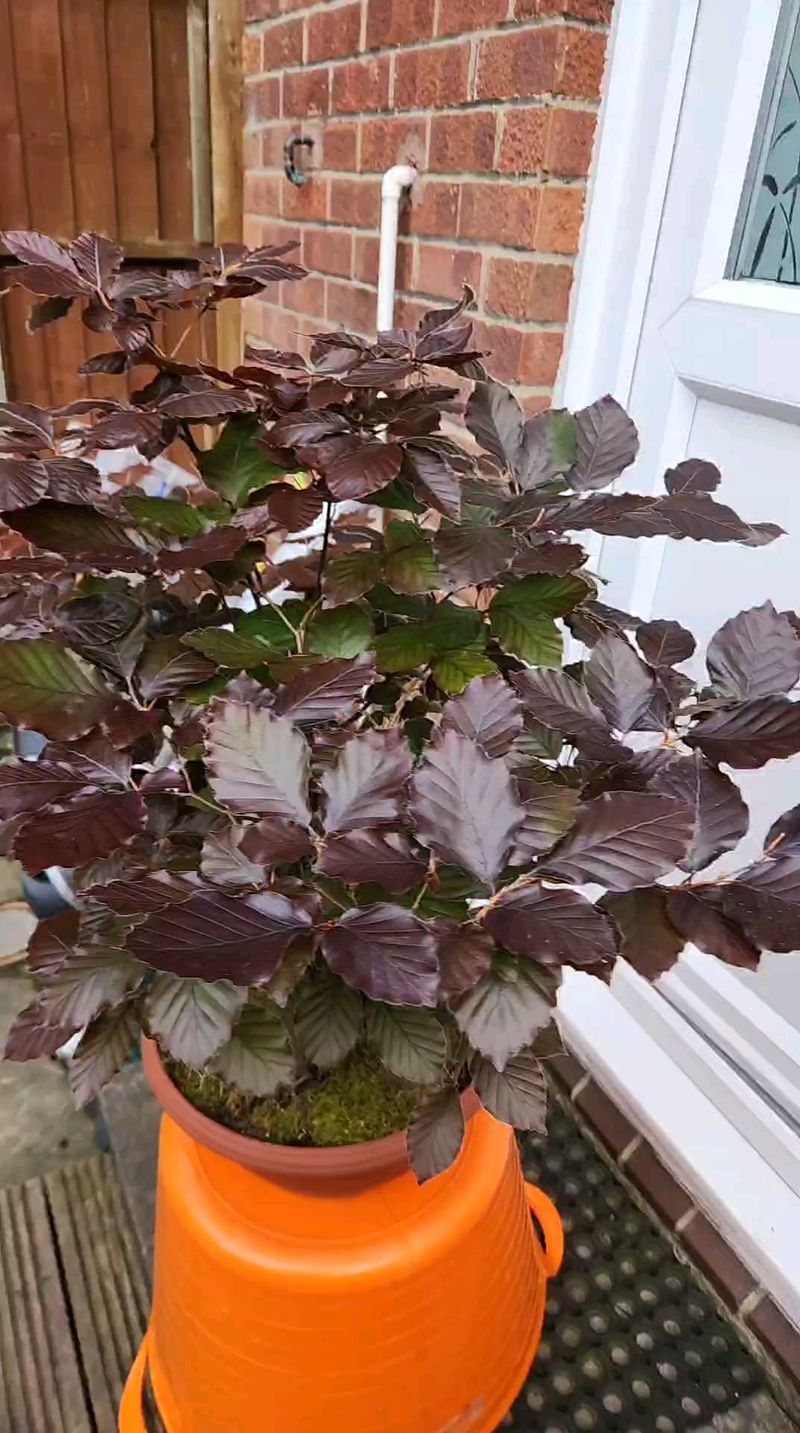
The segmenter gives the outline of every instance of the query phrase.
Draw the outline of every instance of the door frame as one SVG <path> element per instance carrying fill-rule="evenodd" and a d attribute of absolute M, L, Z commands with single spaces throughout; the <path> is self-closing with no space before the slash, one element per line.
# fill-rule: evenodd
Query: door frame
<path fill-rule="evenodd" d="M 685 454 L 698 399 L 705 397 L 800 421 L 800 375 L 787 357 L 788 325 L 800 317 L 800 289 L 726 278 L 779 23 L 789 7 L 786 0 L 737 0 L 729 5 L 740 35 L 736 54 L 707 52 L 704 74 L 715 65 L 729 99 L 725 117 L 711 73 L 708 98 L 725 130 L 707 210 L 688 203 L 680 255 L 658 250 L 694 48 L 720 0 L 616 0 L 589 202 L 556 401 L 574 410 L 607 391 L 629 406 L 643 341 L 652 343 L 652 319 L 644 331 L 658 251 L 663 288 L 675 277 L 675 301 L 657 332 L 658 381 L 649 385 L 650 411 L 633 412 L 643 432 L 644 459 L 625 486 L 646 493 L 660 491 L 663 471 Z M 800 1035 L 720 963 L 691 949 L 656 989 L 621 962 L 610 988 L 579 972 L 567 971 L 559 998 L 559 1019 L 566 1042 L 621 1106 L 791 1319 L 800 1328 L 800 1247 L 795 1236 L 800 1210 L 800 1135 L 758 1091 L 786 1092 L 785 1111 L 791 1108 L 795 1071 L 800 1079 Z M 645 620 L 651 616 L 667 539 L 631 544 L 627 605 Z M 749 336 L 757 300 L 762 325 L 766 300 L 770 344 L 755 355 Z M 603 564 L 603 539 L 587 544 L 593 564 Z M 759 393 L 765 374 L 773 393 L 767 402 Z"/>

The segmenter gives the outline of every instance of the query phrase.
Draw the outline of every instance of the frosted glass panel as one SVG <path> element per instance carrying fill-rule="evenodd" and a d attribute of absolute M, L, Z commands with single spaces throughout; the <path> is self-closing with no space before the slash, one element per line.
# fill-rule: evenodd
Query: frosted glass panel
<path fill-rule="evenodd" d="M 766 141 L 753 177 L 746 222 L 734 273 L 735 278 L 759 279 L 788 284 L 800 284 L 800 86 L 800 20 L 799 16 L 794 22 L 788 53 L 784 55 L 775 80 L 768 113 Z"/>

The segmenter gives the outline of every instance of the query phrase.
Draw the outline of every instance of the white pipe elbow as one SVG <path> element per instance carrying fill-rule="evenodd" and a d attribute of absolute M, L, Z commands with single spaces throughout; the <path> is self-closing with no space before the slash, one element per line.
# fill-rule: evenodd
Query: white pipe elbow
<path fill-rule="evenodd" d="M 377 316 L 377 332 L 384 332 L 393 328 L 394 316 L 397 245 L 400 201 L 403 195 L 412 185 L 417 175 L 417 169 L 409 164 L 397 164 L 383 174 L 381 189 L 382 201 L 379 258 Z"/>

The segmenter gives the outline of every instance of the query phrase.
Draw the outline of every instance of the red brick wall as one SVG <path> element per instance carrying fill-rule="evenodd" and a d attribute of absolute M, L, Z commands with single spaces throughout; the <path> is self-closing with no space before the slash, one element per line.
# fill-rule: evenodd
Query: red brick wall
<path fill-rule="evenodd" d="M 477 291 L 477 336 L 495 374 L 515 383 L 530 410 L 544 405 L 556 379 L 583 210 L 613 0 L 246 0 L 245 65 L 248 95 L 246 146 L 245 239 L 251 245 L 299 239 L 310 278 L 247 305 L 246 331 L 279 347 L 297 347 L 301 335 L 341 323 L 367 336 L 374 334 L 381 174 L 391 164 L 412 159 L 421 174 L 400 221 L 397 322 L 414 322 L 426 307 L 457 294 L 465 280 Z M 313 178 L 302 189 L 290 185 L 281 172 L 284 140 L 297 131 L 314 137 Z"/>

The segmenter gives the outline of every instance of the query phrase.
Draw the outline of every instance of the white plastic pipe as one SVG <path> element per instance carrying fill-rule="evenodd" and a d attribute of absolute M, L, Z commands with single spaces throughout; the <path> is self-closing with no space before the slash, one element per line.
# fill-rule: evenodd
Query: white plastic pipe
<path fill-rule="evenodd" d="M 393 328 L 394 318 L 397 245 L 400 201 L 417 176 L 417 169 L 411 164 L 398 164 L 386 171 L 383 176 L 381 192 L 382 201 L 380 237 L 377 311 L 377 332 L 384 332 Z"/>

